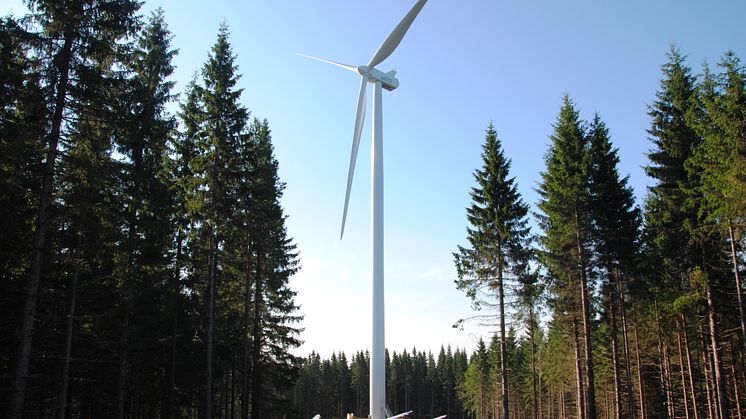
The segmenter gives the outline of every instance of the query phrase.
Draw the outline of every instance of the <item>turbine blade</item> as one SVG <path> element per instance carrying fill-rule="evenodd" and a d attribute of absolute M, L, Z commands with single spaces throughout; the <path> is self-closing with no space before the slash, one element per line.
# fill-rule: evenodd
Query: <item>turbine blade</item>
<path fill-rule="evenodd" d="M 296 55 L 310 59 L 323 62 L 330 64 L 358 73 L 358 68 L 355 66 L 345 64 L 341 63 L 312 56 L 299 53 L 295 53 L 295 56 Z"/>
<path fill-rule="evenodd" d="M 361 77 L 361 82 L 356 115 L 350 162 L 346 190 L 342 223 L 341 227 L 340 240 L 343 237 L 346 219 L 349 201 L 352 183 L 357 156 L 361 137 L 362 129 L 364 124 L 366 105 L 366 97 L 367 80 L 365 77 Z"/>
<path fill-rule="evenodd" d="M 394 51 L 401 41 L 414 20 L 426 2 L 428 0 L 418 0 L 412 8 L 381 45 L 370 61 L 368 65 L 369 68 L 374 67 L 382 62 Z"/>

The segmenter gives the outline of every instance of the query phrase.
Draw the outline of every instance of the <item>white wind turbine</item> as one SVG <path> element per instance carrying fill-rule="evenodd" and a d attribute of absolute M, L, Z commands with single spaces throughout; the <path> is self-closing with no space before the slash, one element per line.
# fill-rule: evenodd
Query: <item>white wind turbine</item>
<path fill-rule="evenodd" d="M 367 83 L 374 84 L 373 104 L 372 149 L 372 265 L 372 342 L 370 358 L 370 419 L 386 419 L 385 384 L 384 298 L 383 257 L 384 236 L 383 231 L 383 155 L 382 132 L 382 87 L 391 92 L 399 86 L 394 70 L 385 73 L 375 68 L 391 55 L 398 45 L 427 0 L 418 0 L 407 14 L 380 46 L 367 65 L 354 66 L 309 56 L 302 56 L 338 66 L 359 74 L 361 79 L 347 183 L 340 238 L 343 236 L 356 160 L 365 116 Z"/>

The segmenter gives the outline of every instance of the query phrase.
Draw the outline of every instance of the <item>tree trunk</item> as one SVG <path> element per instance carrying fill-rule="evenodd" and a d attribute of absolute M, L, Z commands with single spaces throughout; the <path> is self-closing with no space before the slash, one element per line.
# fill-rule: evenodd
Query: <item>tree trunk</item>
<path fill-rule="evenodd" d="M 254 293 L 253 310 L 252 339 L 251 376 L 252 385 L 251 388 L 251 418 L 259 418 L 263 417 L 263 407 L 261 403 L 262 396 L 261 392 L 262 372 L 261 364 L 262 334 L 262 324 L 263 282 L 261 278 L 262 273 L 261 268 L 261 248 L 257 248 L 257 255 Z"/>
<path fill-rule="evenodd" d="M 245 277 L 244 304 L 242 336 L 243 344 L 242 370 L 241 395 L 241 419 L 249 419 L 249 383 L 250 377 L 249 364 L 249 319 L 251 303 L 251 277 L 252 267 L 251 256 L 252 254 L 251 243 L 250 237 L 247 246 L 247 254 L 245 264 Z"/>
<path fill-rule="evenodd" d="M 627 394 L 626 398 L 627 404 L 627 414 L 630 419 L 634 419 L 635 413 L 632 394 L 633 390 L 632 383 L 630 354 L 628 328 L 624 290 L 622 282 L 621 275 L 617 275 L 616 289 L 619 305 L 619 309 L 622 326 L 623 346 L 625 365 L 625 378 Z"/>
<path fill-rule="evenodd" d="M 681 313 L 680 317 L 681 323 L 681 328 L 683 332 L 683 340 L 687 363 L 687 367 L 689 379 L 689 385 L 691 392 L 694 419 L 699 419 L 699 410 L 697 394 L 693 374 L 693 366 L 689 342 L 688 336 L 687 325 L 685 316 Z"/>
<path fill-rule="evenodd" d="M 710 339 L 713 361 L 713 368 L 718 407 L 721 419 L 730 419 L 729 402 L 726 389 L 720 353 L 718 326 L 715 310 L 715 304 L 711 285 L 708 279 L 706 287 L 707 301 L 707 309 L 710 332 Z"/>
<path fill-rule="evenodd" d="M 498 264 L 497 268 L 498 278 L 497 282 L 500 317 L 500 346 L 501 368 L 502 392 L 502 405 L 503 403 L 502 416 L 503 419 L 509 419 L 509 395 L 507 349 L 506 341 L 505 318 L 504 302 L 503 265 L 503 259 L 502 254 L 498 253 Z M 498 248 L 501 248 L 501 244 L 498 242 Z"/>
<path fill-rule="evenodd" d="M 577 319 L 573 317 L 572 321 L 573 327 L 574 344 L 576 376 L 577 415 L 578 419 L 586 419 L 586 414 L 583 393 L 584 391 L 583 374 L 581 362 L 580 346 Z"/>
<path fill-rule="evenodd" d="M 61 50 L 54 60 L 59 73 L 59 78 L 55 100 L 55 108 L 51 123 L 47 154 L 44 170 L 32 244 L 29 272 L 25 290 L 25 301 L 21 323 L 20 337 L 16 357 L 16 361 L 8 419 L 20 419 L 22 415 L 30 361 L 34 323 L 42 271 L 42 264 L 47 228 L 49 223 L 48 216 L 48 210 L 51 203 L 54 184 L 55 167 L 69 84 L 69 68 L 72 57 L 72 47 L 76 37 L 73 27 L 67 27 L 64 33 L 64 42 Z M 75 0 L 70 8 L 77 13 L 81 5 Z"/>
<path fill-rule="evenodd" d="M 181 229 L 178 230 L 176 239 L 177 245 L 175 260 L 175 270 L 172 282 L 172 314 L 172 320 L 170 342 L 171 346 L 170 351 L 170 364 L 168 374 L 166 417 L 172 419 L 176 418 L 176 377 L 178 325 L 180 293 L 181 267 L 182 244 Z"/>
<path fill-rule="evenodd" d="M 587 405 L 588 419 L 596 419 L 595 383 L 594 372 L 594 366 L 592 348 L 590 309 L 589 295 L 587 281 L 586 263 L 581 235 L 580 227 L 577 210 L 575 213 L 575 223 L 576 245 L 578 253 L 578 264 L 579 274 L 582 318 L 584 339 L 584 346 L 587 380 L 586 385 Z"/>
<path fill-rule="evenodd" d="M 529 307 L 529 336 L 531 344 L 531 357 L 532 379 L 533 403 L 534 419 L 538 419 L 540 410 L 539 403 L 540 401 L 537 383 L 536 358 L 536 344 L 535 339 L 533 307 Z"/>
<path fill-rule="evenodd" d="M 712 374 L 711 359 L 707 345 L 705 343 L 704 332 L 702 329 L 702 325 L 700 322 L 699 327 L 699 339 L 703 362 L 705 383 L 707 396 L 708 414 L 708 418 L 714 419 L 718 419 L 719 415 L 717 410 L 715 401 L 713 400 L 716 396 L 713 387 L 715 387 L 711 378 Z"/>
<path fill-rule="evenodd" d="M 737 255 L 737 251 L 732 224 L 728 219 L 728 229 L 731 252 L 731 256 L 733 267 L 736 285 L 737 298 L 740 317 L 741 338 L 743 347 L 746 351 L 746 314 L 743 301 L 743 290 L 741 280 Z"/>
<path fill-rule="evenodd" d="M 70 298 L 65 346 L 65 354 L 63 360 L 61 381 L 59 399 L 59 407 L 57 413 L 57 419 L 65 419 L 68 395 L 69 377 L 69 370 L 71 357 L 73 330 L 74 330 L 77 292 L 80 269 L 79 249 L 82 243 L 82 239 L 80 234 L 76 232 L 76 248 L 73 254 L 74 260 L 72 281 L 70 291 Z"/>
<path fill-rule="evenodd" d="M 742 407 L 740 394 L 739 381 L 737 371 L 735 366 L 736 364 L 736 355 L 734 350 L 733 345 L 729 345 L 730 349 L 732 362 L 731 363 L 731 371 L 734 387 L 734 393 L 736 404 L 738 419 L 742 419 Z"/>
<path fill-rule="evenodd" d="M 671 381 L 670 366 L 668 352 L 668 347 L 663 337 L 663 331 L 661 326 L 659 314 L 656 301 L 654 303 L 655 317 L 658 335 L 658 346 L 660 362 L 660 369 L 661 387 L 664 392 L 666 398 L 667 416 L 670 419 L 675 419 L 675 414 L 673 394 L 671 388 Z"/>
<path fill-rule="evenodd" d="M 206 341 L 206 360 L 205 393 L 204 398 L 205 408 L 204 413 L 205 419 L 212 419 L 212 389 L 213 335 L 214 309 L 215 299 L 216 256 L 217 240 L 214 233 L 210 231 L 209 243 L 208 262 L 209 266 L 207 290 L 206 312 L 207 318 L 206 320 L 207 324 Z"/>
<path fill-rule="evenodd" d="M 124 419 L 125 415 L 125 404 L 129 363 L 128 340 L 130 316 L 130 297 L 125 295 L 124 298 L 124 316 L 122 328 L 119 345 L 120 346 L 119 373 L 117 389 L 117 396 L 116 419 Z"/>
<path fill-rule="evenodd" d="M 689 396 L 687 386 L 687 382 L 686 378 L 685 371 L 684 355 L 682 347 L 682 334 L 681 329 L 683 326 L 679 323 L 679 329 L 680 329 L 677 333 L 678 353 L 679 357 L 679 370 L 682 388 L 682 392 L 685 414 L 685 419 L 690 419 L 689 400 L 688 402 Z M 693 388 L 692 393 L 693 395 Z"/>
<path fill-rule="evenodd" d="M 615 293 L 617 279 L 615 274 L 610 274 L 610 278 L 612 282 L 609 287 L 609 314 L 611 343 L 612 345 L 612 366 L 614 386 L 614 416 L 616 419 L 620 419 L 622 414 L 621 386 L 621 382 L 619 370 L 619 352 L 617 335 L 616 308 L 615 299 L 616 291 Z"/>
<path fill-rule="evenodd" d="M 635 319 L 634 330 L 635 342 L 636 358 L 638 381 L 638 394 L 640 406 L 640 415 L 641 419 L 647 419 L 644 382 L 642 372 L 642 367 L 640 353 L 640 342 L 639 338 L 637 321 Z"/>

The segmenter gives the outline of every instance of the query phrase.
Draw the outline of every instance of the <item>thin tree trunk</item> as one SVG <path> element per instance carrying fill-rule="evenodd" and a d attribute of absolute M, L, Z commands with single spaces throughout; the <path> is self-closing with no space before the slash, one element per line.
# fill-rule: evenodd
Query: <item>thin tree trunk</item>
<path fill-rule="evenodd" d="M 647 419 L 644 382 L 642 372 L 642 367 L 640 353 L 640 343 L 638 331 L 638 326 L 635 318 L 634 328 L 635 346 L 636 354 L 636 358 L 638 381 L 638 394 L 640 406 L 640 415 L 641 419 Z"/>
<path fill-rule="evenodd" d="M 655 316 L 658 334 L 658 345 L 660 361 L 660 369 L 661 387 L 665 394 L 666 399 L 667 415 L 668 419 L 674 419 L 675 415 L 673 395 L 671 388 L 671 382 L 670 367 L 667 344 L 663 338 L 663 331 L 661 326 L 659 314 L 656 302 L 654 302 Z"/>
<path fill-rule="evenodd" d="M 577 415 L 578 419 L 586 419 L 586 410 L 584 404 L 584 398 L 583 393 L 584 391 L 583 374 L 581 363 L 580 344 L 579 340 L 578 323 L 577 319 L 573 317 L 572 321 L 573 327 L 574 345 L 576 374 Z"/>
<path fill-rule="evenodd" d="M 57 419 L 65 419 L 68 395 L 69 377 L 69 370 L 71 357 L 73 330 L 74 330 L 77 292 L 80 269 L 79 249 L 82 243 L 82 239 L 80 234 L 76 232 L 76 248 L 73 254 L 74 259 L 73 264 L 73 273 L 70 291 L 70 302 L 69 306 L 65 348 L 65 354 L 63 360 L 61 383 L 59 399 L 60 404 L 57 413 Z"/>
<path fill-rule="evenodd" d="M 121 353 L 120 354 L 119 373 L 117 389 L 117 398 L 116 419 L 123 419 L 125 414 L 125 407 L 128 373 L 129 363 L 128 340 L 130 316 L 130 306 L 129 297 L 125 295 L 124 298 L 124 316 L 122 329 L 119 344 Z"/>
<path fill-rule="evenodd" d="M 743 289 L 742 287 L 736 245 L 732 223 L 728 219 L 728 229 L 731 251 L 731 255 L 736 285 L 737 297 L 740 317 L 741 337 L 742 344 L 745 350 L 746 348 L 746 313 L 743 301 Z"/>
<path fill-rule="evenodd" d="M 67 27 L 64 32 L 63 46 L 59 54 L 54 58 L 59 74 L 55 99 L 55 108 L 51 123 L 51 129 L 48 142 L 48 147 L 35 223 L 29 272 L 25 290 L 25 300 L 21 325 L 20 337 L 16 354 L 16 361 L 8 419 L 20 419 L 22 415 L 30 361 L 34 323 L 42 272 L 42 262 L 48 224 L 48 210 L 51 203 L 54 184 L 55 167 L 69 84 L 69 68 L 72 57 L 72 47 L 76 38 L 73 27 Z M 71 6 L 72 13 L 80 13 L 81 6 L 78 1 L 74 1 Z"/>
<path fill-rule="evenodd" d="M 693 365 L 688 336 L 687 325 L 685 316 L 681 313 L 680 317 L 681 321 L 681 327 L 683 334 L 683 339 L 685 354 L 686 354 L 688 375 L 689 379 L 689 385 L 691 392 L 694 419 L 699 419 L 699 410 L 697 394 L 693 374 Z"/>
<path fill-rule="evenodd" d="M 540 405 L 539 407 L 540 400 L 537 383 L 536 358 L 536 347 L 534 325 L 534 320 L 533 307 L 529 307 L 529 331 L 531 346 L 531 357 L 532 379 L 533 403 L 534 419 L 538 419 L 540 410 Z"/>
<path fill-rule="evenodd" d="M 739 381 L 736 368 L 735 369 L 736 359 L 736 354 L 733 345 L 729 345 L 730 349 L 732 362 L 731 363 L 731 371 L 734 387 L 734 393 L 736 404 L 738 419 L 742 419 L 742 407 L 740 395 Z"/>
<path fill-rule="evenodd" d="M 261 266 L 261 248 L 257 248 L 257 264 L 254 283 L 253 319 L 252 330 L 252 346 L 251 369 L 252 376 L 251 403 L 251 418 L 259 418 L 263 417 L 263 407 L 261 403 L 262 396 L 261 392 L 262 370 L 260 363 L 261 359 L 262 339 L 262 320 L 263 286 Z"/>
<path fill-rule="evenodd" d="M 682 388 L 682 393 L 685 412 L 685 418 L 690 419 L 689 400 L 688 402 L 689 396 L 687 387 L 687 383 L 685 371 L 684 355 L 682 347 L 682 335 L 681 328 L 683 328 L 683 325 L 679 324 L 679 329 L 680 329 L 677 333 L 678 353 L 679 357 L 679 369 Z M 692 396 L 693 394 L 693 388 L 692 390 Z"/>
<path fill-rule="evenodd" d="M 633 390 L 632 383 L 630 354 L 626 306 L 623 283 L 622 285 L 622 275 L 617 275 L 616 289 L 619 305 L 619 309 L 622 326 L 623 346 L 625 366 L 625 379 L 627 394 L 626 393 L 627 409 L 627 414 L 630 419 L 634 419 L 635 413 L 632 396 Z"/>
<path fill-rule="evenodd" d="M 175 259 L 175 267 L 171 287 L 172 296 L 171 307 L 171 318 L 170 355 L 168 374 L 168 385 L 166 397 L 167 401 L 166 410 L 166 419 L 175 419 L 176 397 L 176 372 L 177 356 L 178 320 L 180 289 L 182 245 L 181 228 L 177 232 L 176 243 L 177 245 Z"/>
<path fill-rule="evenodd" d="M 502 416 L 503 419 L 509 419 L 509 395 L 508 372 L 506 336 L 505 323 L 504 296 L 503 271 L 503 257 L 501 253 L 498 253 L 498 264 L 497 268 L 498 278 L 497 282 L 500 316 L 500 346 L 501 368 L 502 392 L 502 405 L 503 403 Z M 501 248 L 501 244 L 498 242 L 498 248 Z"/>
<path fill-rule="evenodd" d="M 702 325 L 700 322 L 699 327 L 699 342 L 702 355 L 704 371 L 704 377 L 707 396 L 708 414 L 708 418 L 713 419 L 718 419 L 719 415 L 716 407 L 714 385 L 711 377 L 712 375 L 711 358 L 708 347 L 705 343 L 704 332 L 702 329 Z"/>
<path fill-rule="evenodd" d="M 235 419 L 236 391 L 236 374 L 237 370 L 236 365 L 236 352 L 234 347 L 232 351 L 231 366 L 231 378 L 230 401 L 230 416 L 229 414 L 230 419 Z"/>
<path fill-rule="evenodd" d="M 617 279 L 615 274 L 611 274 L 611 280 L 613 281 L 609 288 L 609 314 L 611 343 L 612 345 L 612 366 L 614 386 L 614 416 L 616 419 L 620 419 L 622 414 L 621 386 L 621 382 L 619 370 L 619 353 L 617 334 L 617 329 L 615 296 L 616 292 L 615 293 Z"/>
<path fill-rule="evenodd" d="M 715 303 L 710 282 L 708 281 L 706 285 L 707 303 L 708 318 L 710 330 L 710 342 L 712 350 L 713 362 L 713 368 L 718 406 L 721 419 L 730 419 L 729 402 L 725 385 L 720 350 L 718 327 L 715 309 Z"/>
<path fill-rule="evenodd" d="M 595 381 L 594 374 L 594 366 L 592 350 L 592 344 L 589 294 L 588 289 L 587 282 L 586 261 L 581 236 L 580 226 L 578 214 L 576 209 L 574 216 L 575 222 L 576 245 L 578 253 L 578 260 L 579 278 L 581 290 L 581 305 L 584 341 L 584 351 L 586 366 L 586 373 L 587 377 L 586 388 L 588 419 L 596 419 Z"/>
<path fill-rule="evenodd" d="M 213 328 L 215 296 L 216 256 L 216 238 L 214 233 L 210 232 L 209 243 L 209 253 L 208 260 L 209 266 L 207 290 L 207 305 L 206 310 L 207 314 L 206 353 L 205 400 L 204 398 L 205 408 L 205 419 L 212 419 L 212 383 L 213 341 Z"/>
<path fill-rule="evenodd" d="M 249 381 L 250 377 L 249 366 L 249 319 L 251 303 L 251 279 L 252 265 L 251 258 L 252 252 L 250 237 L 247 246 L 247 254 L 245 264 L 245 275 L 244 306 L 242 335 L 243 345 L 242 372 L 241 397 L 241 419 L 249 419 Z"/>

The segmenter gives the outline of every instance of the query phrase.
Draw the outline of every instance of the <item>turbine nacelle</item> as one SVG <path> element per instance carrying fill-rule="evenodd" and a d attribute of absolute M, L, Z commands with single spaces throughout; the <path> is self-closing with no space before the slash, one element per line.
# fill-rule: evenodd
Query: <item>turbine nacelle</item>
<path fill-rule="evenodd" d="M 391 92 L 399 86 L 399 81 L 395 77 L 397 71 L 392 70 L 387 73 L 382 72 L 374 67 L 370 68 L 367 66 L 358 66 L 357 71 L 361 76 L 366 78 L 371 83 L 381 82 L 383 88 Z"/>

